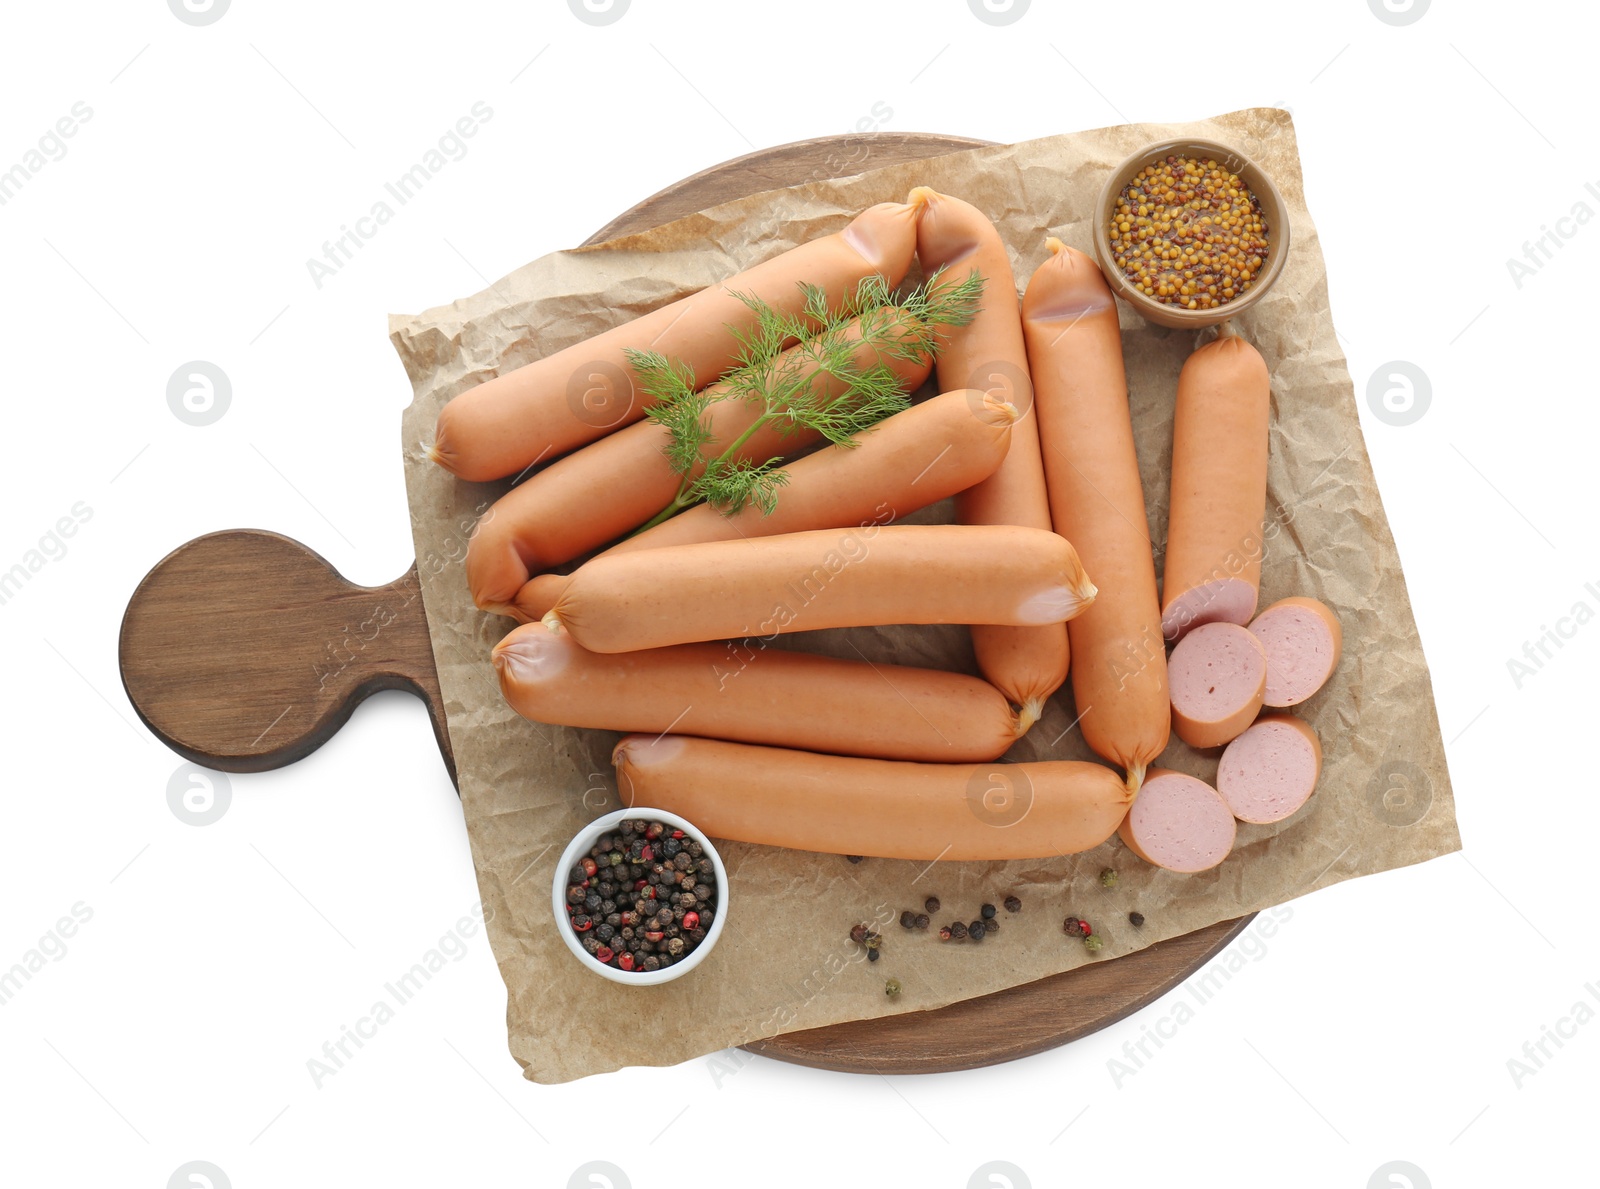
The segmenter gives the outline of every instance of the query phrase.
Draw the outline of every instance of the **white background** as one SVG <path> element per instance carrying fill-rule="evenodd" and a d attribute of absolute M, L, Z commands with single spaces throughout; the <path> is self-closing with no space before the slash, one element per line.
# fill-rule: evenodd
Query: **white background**
<path fill-rule="evenodd" d="M 1592 741 L 1597 627 L 1584 626 L 1519 689 L 1506 663 L 1580 601 L 1600 610 L 1594 510 L 1594 309 L 1600 227 L 1578 224 L 1553 260 L 1518 286 L 1505 262 L 1581 201 L 1600 212 L 1587 39 L 1562 8 L 1439 2 L 1409 27 L 1382 22 L 1363 0 L 1229 8 L 1036 2 L 1015 25 L 982 24 L 962 0 L 819 0 L 789 9 L 723 0 L 641 0 L 608 28 L 581 23 L 561 0 L 435 4 L 239 0 L 207 28 L 182 24 L 161 0 L 7 5 L 0 112 L 0 171 L 12 167 L 79 101 L 93 117 L 0 208 L 8 439 L 0 570 L 18 561 L 79 502 L 93 512 L 59 556 L 0 608 L 9 778 L 0 843 L 0 969 L 21 958 L 79 901 L 94 915 L 0 1012 L 0 1182 L 161 1187 L 185 1161 L 211 1160 L 234 1185 L 564 1184 L 586 1161 L 612 1161 L 634 1187 L 732 1183 L 766 1165 L 766 1181 L 965 1186 L 985 1161 L 1010 1161 L 1012 1183 L 1365 1186 L 1385 1161 L 1413 1161 L 1433 1186 L 1567 1183 L 1556 1170 L 1592 1136 L 1600 1022 L 1584 1023 L 1520 1086 L 1506 1063 L 1600 989 L 1592 891 L 1596 779 L 1572 750 Z M 751 149 L 852 128 L 881 102 L 885 126 L 1010 141 L 1124 121 L 1193 119 L 1255 104 L 1292 107 L 1340 330 L 1434 679 L 1466 852 L 1301 899 L 1240 973 L 1120 1086 L 1106 1064 L 1171 1016 L 1178 997 L 1048 1055 L 969 1074 L 890 1078 L 822 1073 L 732 1054 L 546 1088 L 521 1081 L 503 1037 L 504 990 L 482 934 L 337 1075 L 315 1086 L 305 1064 L 474 907 L 476 891 L 460 813 L 420 703 L 399 693 L 373 698 L 321 752 L 286 771 L 233 778 L 229 811 L 205 829 L 177 821 L 165 793 L 178 761 L 136 723 L 115 669 L 118 623 L 132 586 L 169 548 L 211 529 L 268 526 L 310 544 L 358 583 L 391 581 L 412 559 L 395 430 L 410 390 L 386 337 L 385 315 L 443 303 L 588 233 L 660 186 Z M 305 265 L 480 100 L 494 117 L 418 198 L 318 289 Z M 191 359 L 212 360 L 232 378 L 232 405 L 215 425 L 184 425 L 166 406 L 167 377 Z M 1365 406 L 1366 380 L 1389 360 L 1412 361 L 1432 380 L 1432 406 L 1414 425 L 1386 425 Z"/>

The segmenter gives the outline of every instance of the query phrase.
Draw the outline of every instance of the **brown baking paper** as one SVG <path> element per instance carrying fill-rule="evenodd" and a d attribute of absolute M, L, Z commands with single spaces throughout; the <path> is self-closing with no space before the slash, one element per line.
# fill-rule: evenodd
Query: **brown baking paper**
<path fill-rule="evenodd" d="M 1258 108 L 1190 124 L 1122 126 L 968 151 L 750 197 L 595 247 L 551 254 L 455 304 L 391 321 L 391 336 L 416 389 L 402 422 L 406 475 L 422 587 L 492 948 L 507 986 L 510 1049 L 530 1080 L 555 1083 L 630 1064 L 669 1064 L 777 1033 L 944 1005 L 1121 954 L 1357 876 L 1415 863 L 1460 848 L 1429 676 L 1402 573 L 1358 423 L 1352 385 L 1330 318 L 1323 257 L 1305 200 L 1294 132 L 1286 112 Z M 587 972 L 564 948 L 551 912 L 551 879 L 562 848 L 587 821 L 618 805 L 609 756 L 617 734 L 526 723 L 502 702 L 488 654 L 513 623 L 474 609 L 460 562 L 476 518 L 504 485 L 462 483 L 421 457 L 441 405 L 457 392 L 717 281 L 800 242 L 835 231 L 862 209 L 925 184 L 975 203 L 998 223 L 1021 285 L 1044 258 L 1047 234 L 1089 252 L 1095 195 L 1111 167 L 1143 144 L 1180 135 L 1216 138 L 1257 159 L 1280 187 L 1292 222 L 1292 248 L 1282 277 L 1234 326 L 1263 352 L 1273 374 L 1273 415 L 1262 605 L 1289 594 L 1315 595 L 1340 614 L 1345 654 L 1330 684 L 1300 711 L 1319 731 L 1326 756 L 1319 790 L 1304 809 L 1278 826 L 1241 825 L 1235 852 L 1214 871 L 1183 877 L 1144 865 L 1115 839 L 1084 855 L 1044 861 L 935 863 L 845 858 L 735 843 L 721 846 L 732 883 L 724 935 L 705 963 L 680 980 L 651 988 L 619 986 Z M 1152 541 L 1164 541 L 1175 381 L 1195 335 L 1148 325 L 1123 306 L 1123 341 Z M 851 633 L 868 657 L 975 672 L 965 628 L 890 627 Z M 945 903 L 934 925 L 1016 893 L 1025 905 L 992 941 L 941 945 L 934 931 L 903 933 L 896 918 L 932 893 Z M 1008 758 L 1088 759 L 1067 689 Z M 847 935 L 853 922 L 877 919 L 885 937 L 883 960 L 869 966 Z M 1217 761 L 1174 741 L 1159 763 L 1213 780 Z M 1067 910 L 1089 917 L 1106 945 L 1097 958 L 1061 934 Z M 816 633 L 797 645 L 847 654 L 842 633 Z M 1104 867 L 1120 874 L 1115 890 L 1099 884 Z M 904 990 L 886 999 L 884 978 L 894 975 Z M 1141 930 L 1126 921 L 1134 908 L 1146 917 Z M 949 520 L 948 506 L 917 518 Z"/>

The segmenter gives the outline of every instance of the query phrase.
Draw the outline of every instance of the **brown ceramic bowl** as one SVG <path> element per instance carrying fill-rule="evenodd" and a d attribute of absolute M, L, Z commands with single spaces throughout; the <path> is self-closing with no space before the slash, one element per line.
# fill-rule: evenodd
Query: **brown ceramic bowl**
<path fill-rule="evenodd" d="M 1196 330 L 1224 322 L 1252 307 L 1279 276 L 1289 249 L 1290 231 L 1282 198 L 1270 177 L 1240 151 L 1215 141 L 1187 138 L 1150 144 L 1128 157 L 1107 177 L 1097 201 L 1093 241 L 1096 259 L 1113 291 L 1149 321 L 1168 327 Z M 1161 303 L 1134 288 L 1117 266 L 1109 237 L 1109 222 L 1117 200 L 1131 179 L 1146 166 L 1171 154 L 1213 159 L 1240 176 L 1258 200 L 1266 221 L 1268 241 L 1267 261 L 1247 290 L 1223 305 L 1203 310 L 1188 310 Z"/>

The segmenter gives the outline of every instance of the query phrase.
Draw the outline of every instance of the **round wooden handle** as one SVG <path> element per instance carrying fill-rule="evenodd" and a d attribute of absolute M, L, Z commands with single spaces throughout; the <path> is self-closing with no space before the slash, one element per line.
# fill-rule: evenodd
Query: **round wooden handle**
<path fill-rule="evenodd" d="M 258 771 L 286 765 L 310 753 L 333 735 L 366 696 L 380 689 L 408 689 L 424 699 L 453 780 L 455 772 L 416 567 L 385 587 L 363 587 L 348 582 L 322 557 L 293 539 L 262 530 L 235 530 L 202 536 L 181 546 L 152 568 L 130 599 L 120 630 L 119 659 L 124 686 L 142 721 L 173 750 L 205 766 L 230 771 Z"/>

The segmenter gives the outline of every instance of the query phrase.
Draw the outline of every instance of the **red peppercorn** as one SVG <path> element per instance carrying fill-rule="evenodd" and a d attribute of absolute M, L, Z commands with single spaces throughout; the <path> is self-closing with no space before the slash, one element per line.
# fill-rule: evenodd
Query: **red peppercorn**
<path fill-rule="evenodd" d="M 641 878 L 635 881 L 634 890 L 637 891 L 644 889 L 648 883 L 648 879 Z"/>
<path fill-rule="evenodd" d="M 586 875 L 593 876 L 597 870 L 597 864 L 593 858 L 586 856 L 581 861 L 581 865 Z"/>
<path fill-rule="evenodd" d="M 614 952 L 609 946 L 602 946 L 595 952 L 594 957 L 602 963 L 609 963 L 614 956 Z"/>
<path fill-rule="evenodd" d="M 1079 919 L 1078 924 L 1080 932 L 1087 937 L 1092 933 L 1092 928 L 1087 920 Z"/>
<path fill-rule="evenodd" d="M 664 936 L 663 932 L 659 930 L 649 930 L 644 934 L 646 941 L 653 943 L 657 943 L 663 940 Z"/>
<path fill-rule="evenodd" d="M 647 844 L 642 849 L 640 857 L 641 862 L 648 863 L 653 862 L 654 858 L 654 852 L 653 847 Z"/>
<path fill-rule="evenodd" d="M 628 971 L 633 970 L 635 963 L 633 953 L 625 952 L 617 958 L 617 965 L 622 969 Z"/>
<path fill-rule="evenodd" d="M 592 928 L 593 924 L 592 918 L 584 914 L 579 914 L 571 918 L 571 923 L 576 932 L 582 933 L 587 931 Z"/>
<path fill-rule="evenodd" d="M 685 836 L 684 833 L 681 829 L 675 829 L 671 831 L 671 837 L 675 839 L 681 839 Z"/>
<path fill-rule="evenodd" d="M 692 929 L 698 926 L 700 918 L 698 912 L 690 911 L 685 913 L 682 923 L 684 929 Z"/>

